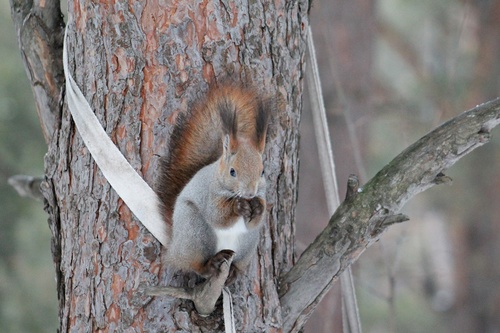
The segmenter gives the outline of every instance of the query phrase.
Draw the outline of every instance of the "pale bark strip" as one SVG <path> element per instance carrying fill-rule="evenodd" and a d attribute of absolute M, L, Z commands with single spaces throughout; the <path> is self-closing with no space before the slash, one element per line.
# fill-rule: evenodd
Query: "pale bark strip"
<path fill-rule="evenodd" d="M 102 127 L 90 106 L 69 71 L 67 46 L 65 40 L 63 51 L 63 60 L 66 82 L 66 94 L 68 106 L 77 129 L 92 157 L 109 183 L 128 207 L 147 229 L 163 246 L 168 247 L 169 231 L 160 211 L 160 199 L 154 191 L 132 167 L 107 134 Z"/>
<path fill-rule="evenodd" d="M 478 106 L 456 117 L 442 125 L 406 149 L 385 167 L 363 187 L 361 192 L 343 202 L 331 218 L 327 227 L 306 250 L 293 268 L 281 278 L 280 293 L 285 332 L 298 332 L 303 326 L 333 282 L 369 246 L 375 242 L 389 225 L 407 220 L 406 216 L 397 213 L 405 203 L 417 194 L 435 185 L 448 182 L 449 178 L 444 175 L 445 170 L 474 149 L 488 142 L 491 129 L 500 123 L 500 98 Z"/>

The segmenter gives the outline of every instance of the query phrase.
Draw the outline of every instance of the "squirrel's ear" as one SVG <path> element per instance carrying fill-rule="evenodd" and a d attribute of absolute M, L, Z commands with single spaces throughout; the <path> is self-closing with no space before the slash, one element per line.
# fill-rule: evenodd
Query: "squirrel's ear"
<path fill-rule="evenodd" d="M 229 135 L 225 134 L 223 138 L 223 155 L 227 155 L 228 154 L 230 141 Z"/>
<path fill-rule="evenodd" d="M 256 146 L 259 150 L 261 154 L 264 152 L 267 132 L 269 121 L 272 104 L 272 99 L 266 99 L 258 101 L 258 106 L 256 118 L 255 129 L 255 134 L 254 141 Z"/>
<path fill-rule="evenodd" d="M 236 153 L 238 145 L 237 140 L 230 135 L 226 134 L 223 138 L 223 157 L 228 158 L 232 155 Z"/>

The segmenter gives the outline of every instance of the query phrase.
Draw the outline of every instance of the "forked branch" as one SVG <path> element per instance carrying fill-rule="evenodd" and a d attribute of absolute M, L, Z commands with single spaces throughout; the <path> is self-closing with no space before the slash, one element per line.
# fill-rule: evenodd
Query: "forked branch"
<path fill-rule="evenodd" d="M 390 225 L 407 220 L 406 216 L 398 213 L 402 206 L 415 195 L 435 185 L 450 182 L 444 172 L 458 160 L 473 150 L 489 141 L 491 129 L 500 124 L 500 97 L 492 101 L 483 104 L 452 119 L 425 136 L 402 152 L 367 183 L 357 194 L 351 195 L 339 207 L 330 220 L 327 226 L 311 245 L 306 249 L 294 267 L 280 279 L 280 298 L 282 306 L 284 332 L 299 332 L 331 285 L 348 266 L 358 258 L 365 249 L 379 239 L 380 235 Z"/>
<path fill-rule="evenodd" d="M 208 316 L 214 311 L 216 302 L 221 295 L 226 281 L 228 277 L 232 261 L 234 258 L 234 254 L 227 260 L 222 262 L 219 268 L 218 274 L 214 275 L 202 283 L 197 285 L 193 288 L 188 289 L 184 288 L 153 286 L 142 286 L 139 291 L 140 296 L 168 296 L 172 297 L 192 300 L 198 313 L 203 316 Z"/>

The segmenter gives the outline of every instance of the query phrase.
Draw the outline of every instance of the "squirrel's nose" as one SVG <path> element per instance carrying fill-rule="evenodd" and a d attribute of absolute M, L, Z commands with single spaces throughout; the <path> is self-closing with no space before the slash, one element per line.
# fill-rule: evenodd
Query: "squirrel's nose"
<path fill-rule="evenodd" d="M 254 198 L 257 194 L 258 186 L 258 184 L 253 185 L 255 186 L 249 186 L 248 188 L 241 192 L 242 193 L 242 197 L 246 199 L 250 199 Z"/>

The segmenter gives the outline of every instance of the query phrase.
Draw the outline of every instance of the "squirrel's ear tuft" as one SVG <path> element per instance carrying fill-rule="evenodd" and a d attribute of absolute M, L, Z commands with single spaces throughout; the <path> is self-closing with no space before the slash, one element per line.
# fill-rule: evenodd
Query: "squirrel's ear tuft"
<path fill-rule="evenodd" d="M 225 134 L 229 134 L 231 137 L 236 138 L 238 133 L 238 129 L 237 116 L 234 103 L 233 103 L 227 98 L 223 98 L 218 102 L 218 106 L 220 117 L 222 122 L 223 130 Z"/>
<path fill-rule="evenodd" d="M 259 149 L 261 153 L 263 153 L 265 146 L 266 137 L 269 120 L 270 117 L 271 105 L 272 104 L 270 100 L 262 100 L 258 102 L 258 108 L 256 117 L 255 132 L 255 144 Z"/>

